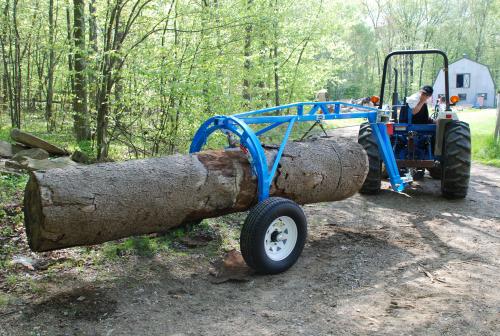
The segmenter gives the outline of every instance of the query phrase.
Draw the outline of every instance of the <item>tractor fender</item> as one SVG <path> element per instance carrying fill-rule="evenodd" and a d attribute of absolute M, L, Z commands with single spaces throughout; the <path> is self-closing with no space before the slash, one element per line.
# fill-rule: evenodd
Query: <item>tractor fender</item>
<path fill-rule="evenodd" d="M 437 119 L 436 122 L 436 132 L 435 141 L 434 156 L 440 156 L 442 155 L 444 136 L 446 129 L 447 124 L 454 120 L 452 119 Z"/>

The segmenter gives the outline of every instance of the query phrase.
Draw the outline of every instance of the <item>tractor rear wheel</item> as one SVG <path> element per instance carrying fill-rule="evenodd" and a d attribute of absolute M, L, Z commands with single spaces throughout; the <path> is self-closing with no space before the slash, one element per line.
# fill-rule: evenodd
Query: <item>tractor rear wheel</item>
<path fill-rule="evenodd" d="M 364 123 L 360 125 L 358 137 L 358 143 L 361 144 L 366 151 L 368 156 L 369 164 L 369 171 L 364 183 L 361 189 L 360 188 L 360 193 L 365 194 L 377 194 L 380 190 L 381 186 L 382 170 L 382 161 L 380 157 L 378 146 L 376 140 L 372 134 L 372 130 L 369 123 Z"/>
<path fill-rule="evenodd" d="M 467 194 L 470 176 L 471 162 L 471 138 L 469 126 L 467 123 L 460 121 L 453 121 L 448 124 L 444 136 L 443 147 L 441 186 L 442 195 L 447 198 L 453 199 L 464 198 Z"/>

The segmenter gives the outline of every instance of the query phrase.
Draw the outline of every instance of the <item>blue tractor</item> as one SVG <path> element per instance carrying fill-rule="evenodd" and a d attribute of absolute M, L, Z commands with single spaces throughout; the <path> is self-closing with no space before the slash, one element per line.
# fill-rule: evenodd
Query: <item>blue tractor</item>
<path fill-rule="evenodd" d="M 441 180 L 441 192 L 444 197 L 453 199 L 466 197 L 469 183 L 471 163 L 471 139 L 469 125 L 463 121 L 459 121 L 456 113 L 451 110 L 450 103 L 454 104 L 459 100 L 456 96 L 449 98 L 448 59 L 445 53 L 440 50 L 404 50 L 392 52 L 385 57 L 380 95 L 378 103 L 380 109 L 388 109 L 392 111 L 391 116 L 386 122 L 387 131 L 400 175 L 405 176 L 407 181 L 411 181 L 415 175 L 421 174 L 427 169 L 432 178 Z M 405 102 L 399 105 L 397 90 L 397 74 L 396 70 L 393 97 L 391 106 L 384 106 L 384 93 L 388 64 L 391 57 L 399 55 L 425 55 L 428 54 L 437 54 L 442 56 L 444 64 L 444 77 L 445 83 L 444 102 L 445 106 L 443 110 L 435 112 L 426 124 L 412 123 L 413 109 Z M 377 139 L 373 134 L 370 123 L 363 123 L 360 127 L 358 141 L 366 150 L 369 158 L 369 173 L 360 192 L 367 194 L 375 194 L 379 192 L 381 187 L 381 181 L 384 175 L 383 162 Z"/>

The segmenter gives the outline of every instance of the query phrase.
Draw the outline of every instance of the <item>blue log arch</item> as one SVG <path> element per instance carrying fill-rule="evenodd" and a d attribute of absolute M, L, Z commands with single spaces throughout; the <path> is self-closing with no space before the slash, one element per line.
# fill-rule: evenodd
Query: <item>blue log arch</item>
<path fill-rule="evenodd" d="M 230 132 L 237 136 L 240 140 L 240 144 L 247 149 L 251 159 L 250 161 L 252 168 L 258 180 L 258 190 L 259 202 L 269 197 L 270 187 L 270 180 L 268 170 L 268 165 L 266 156 L 260 141 L 253 131 L 245 122 L 234 116 L 216 116 L 210 118 L 204 123 L 201 126 L 195 134 L 190 149 L 190 153 L 195 153 L 200 151 L 206 143 L 211 134 L 218 130 L 225 130 Z"/>

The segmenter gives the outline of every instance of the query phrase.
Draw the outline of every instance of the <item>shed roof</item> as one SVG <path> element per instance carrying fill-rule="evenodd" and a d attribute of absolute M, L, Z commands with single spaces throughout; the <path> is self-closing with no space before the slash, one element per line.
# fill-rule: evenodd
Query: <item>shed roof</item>
<path fill-rule="evenodd" d="M 465 59 L 466 60 L 470 61 L 483 66 L 487 69 L 490 77 L 493 83 L 494 88 L 495 92 L 497 87 L 495 81 L 495 80 L 488 65 L 475 61 L 471 59 L 465 54 L 463 54 L 463 56 L 459 59 L 458 59 L 453 62 L 449 64 L 448 69 L 454 64 L 459 62 Z M 435 83 L 441 71 L 443 71 L 443 69 L 440 69 L 436 75 L 434 80 L 434 84 Z"/>

